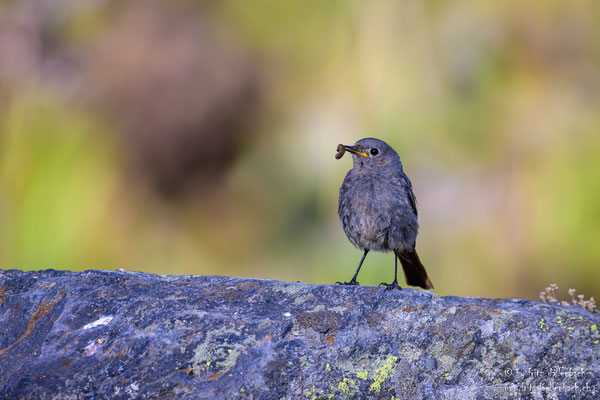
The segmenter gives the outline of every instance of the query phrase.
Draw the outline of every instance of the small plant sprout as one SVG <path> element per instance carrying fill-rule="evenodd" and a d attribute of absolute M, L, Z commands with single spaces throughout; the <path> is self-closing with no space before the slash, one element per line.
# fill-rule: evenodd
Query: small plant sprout
<path fill-rule="evenodd" d="M 591 296 L 589 300 L 585 300 L 585 296 L 582 294 L 576 296 L 576 289 L 569 289 L 568 293 L 571 298 L 571 304 L 566 301 L 558 301 L 558 286 L 555 284 L 551 284 L 546 287 L 544 291 L 541 292 L 539 297 L 543 302 L 552 303 L 559 303 L 565 306 L 571 305 L 579 306 L 584 308 L 591 312 L 596 312 L 597 310 L 595 299 Z"/>

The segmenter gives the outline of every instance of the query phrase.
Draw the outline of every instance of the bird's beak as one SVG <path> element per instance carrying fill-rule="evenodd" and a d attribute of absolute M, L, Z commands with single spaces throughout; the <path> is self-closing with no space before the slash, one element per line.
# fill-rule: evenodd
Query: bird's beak
<path fill-rule="evenodd" d="M 356 147 L 352 146 L 344 145 L 344 149 L 354 154 L 356 154 L 364 157 L 368 157 L 368 155 L 367 154 L 356 149 Z"/>

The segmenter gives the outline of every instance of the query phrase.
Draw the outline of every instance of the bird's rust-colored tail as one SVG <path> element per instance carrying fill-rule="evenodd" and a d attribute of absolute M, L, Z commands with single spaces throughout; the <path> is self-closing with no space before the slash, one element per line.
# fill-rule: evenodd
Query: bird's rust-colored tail
<path fill-rule="evenodd" d="M 425 268 L 421 262 L 415 249 L 414 251 L 401 253 L 399 252 L 395 252 L 400 261 L 403 268 L 407 284 L 413 286 L 417 286 L 426 289 L 433 289 L 434 287 L 428 276 Z"/>

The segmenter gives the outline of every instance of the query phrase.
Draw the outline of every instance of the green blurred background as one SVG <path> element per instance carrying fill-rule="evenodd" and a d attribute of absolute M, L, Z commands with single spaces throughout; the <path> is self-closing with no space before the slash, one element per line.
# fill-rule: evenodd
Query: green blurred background
<path fill-rule="evenodd" d="M 547 283 L 557 283 L 565 297 L 568 287 L 598 298 L 600 287 L 600 5 L 597 1 L 373 1 L 207 1 L 7 0 L 0 2 L 0 264 L 3 268 L 124 269 L 170 274 L 217 274 L 319 283 L 350 279 L 362 254 L 345 237 L 337 217 L 337 192 L 352 159 L 334 160 L 336 146 L 370 136 L 384 139 L 399 152 L 419 200 L 420 222 L 419 251 L 439 294 L 536 298 Z M 368 257 L 358 281 L 372 285 L 393 278 L 393 256 L 374 253 Z"/>

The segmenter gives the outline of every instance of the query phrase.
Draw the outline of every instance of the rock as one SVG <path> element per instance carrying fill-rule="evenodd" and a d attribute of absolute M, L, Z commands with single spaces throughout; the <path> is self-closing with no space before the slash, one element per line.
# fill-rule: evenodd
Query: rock
<path fill-rule="evenodd" d="M 378 287 L 318 285 L 216 276 L 168 276 L 131 272 L 96 271 L 70 272 L 53 270 L 32 272 L 0 271 L 0 399 L 245 399 L 343 399 L 347 398 L 400 399 L 597 399 L 600 395 L 600 316 L 574 306 L 557 306 L 528 300 L 442 297 L 430 292 L 408 289 L 386 292 Z"/>

